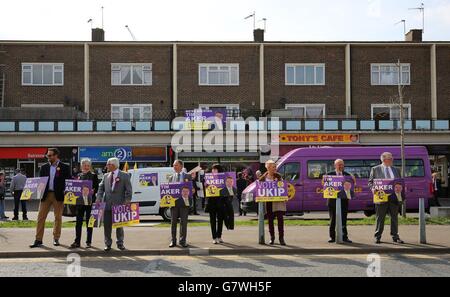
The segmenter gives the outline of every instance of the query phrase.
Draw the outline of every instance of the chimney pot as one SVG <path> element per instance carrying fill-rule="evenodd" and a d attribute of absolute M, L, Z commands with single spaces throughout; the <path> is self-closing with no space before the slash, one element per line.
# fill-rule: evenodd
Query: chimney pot
<path fill-rule="evenodd" d="M 93 28 L 92 31 L 92 41 L 95 42 L 101 42 L 105 41 L 105 31 L 101 28 Z"/>
<path fill-rule="evenodd" d="M 405 41 L 408 42 L 422 42 L 422 38 L 423 32 L 421 29 L 411 29 L 405 36 Z"/>
<path fill-rule="evenodd" d="M 256 29 L 253 31 L 254 37 L 254 42 L 261 43 L 265 42 L 264 41 L 264 33 L 265 33 L 263 29 Z"/>

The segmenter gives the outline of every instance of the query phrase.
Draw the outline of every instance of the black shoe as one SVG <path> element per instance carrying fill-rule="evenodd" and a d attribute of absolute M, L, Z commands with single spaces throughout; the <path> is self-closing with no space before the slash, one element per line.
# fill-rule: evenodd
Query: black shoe
<path fill-rule="evenodd" d="M 283 246 L 286 246 L 286 242 L 283 240 L 285 239 L 280 237 L 279 242 L 280 240 L 280 244 Z"/>
<path fill-rule="evenodd" d="M 381 239 L 377 238 L 375 241 L 376 244 L 381 244 L 381 242 L 382 244 Z"/>
<path fill-rule="evenodd" d="M 71 249 L 80 248 L 80 244 L 76 242 L 75 242 L 71 244 L 70 247 Z"/>
<path fill-rule="evenodd" d="M 92 247 L 91 243 L 86 243 L 86 248 L 91 248 Z"/>
<path fill-rule="evenodd" d="M 184 248 L 187 248 L 188 246 L 188 244 L 186 243 L 180 243 L 180 246 Z"/>
<path fill-rule="evenodd" d="M 12 221 L 17 221 L 20 219 L 18 217 L 14 216 L 12 219 Z"/>
<path fill-rule="evenodd" d="M 23 216 L 23 221 L 28 221 L 29 220 L 27 216 Z"/>
<path fill-rule="evenodd" d="M 275 241 L 275 237 L 271 237 L 269 244 L 272 245 L 274 245 Z"/>
<path fill-rule="evenodd" d="M 105 246 L 104 249 L 105 252 L 107 252 L 111 251 L 111 246 Z"/>
<path fill-rule="evenodd" d="M 336 239 L 335 241 L 335 238 L 330 238 L 328 241 L 328 243 L 335 243 Z"/>
<path fill-rule="evenodd" d="M 43 242 L 42 241 L 38 241 L 36 240 L 33 244 L 28 247 L 33 248 L 41 247 L 43 244 Z"/>
<path fill-rule="evenodd" d="M 393 242 L 401 244 L 404 244 L 404 240 L 403 242 L 400 238 L 395 238 L 394 237 Z"/>
<path fill-rule="evenodd" d="M 123 244 L 119 244 L 118 246 L 117 244 L 118 249 L 122 251 L 124 251 L 126 249 L 124 245 Z"/>
<path fill-rule="evenodd" d="M 342 240 L 344 241 L 343 242 L 351 244 L 349 243 L 353 243 L 350 239 L 346 238 Z"/>
<path fill-rule="evenodd" d="M 172 241 L 169 245 L 170 248 L 172 248 L 176 246 L 176 243 Z"/>
<path fill-rule="evenodd" d="M 55 246 L 60 246 L 59 240 L 58 239 L 54 239 L 53 244 Z"/>
<path fill-rule="evenodd" d="M 196 212 L 192 215 L 200 215 L 200 214 Z"/>

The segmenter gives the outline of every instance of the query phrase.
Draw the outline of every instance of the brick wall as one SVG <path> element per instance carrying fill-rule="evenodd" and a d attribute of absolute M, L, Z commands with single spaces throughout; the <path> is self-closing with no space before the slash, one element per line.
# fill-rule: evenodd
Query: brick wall
<path fill-rule="evenodd" d="M 439 119 L 450 119 L 450 46 L 437 46 L 436 50 L 437 68 L 437 110 Z"/>

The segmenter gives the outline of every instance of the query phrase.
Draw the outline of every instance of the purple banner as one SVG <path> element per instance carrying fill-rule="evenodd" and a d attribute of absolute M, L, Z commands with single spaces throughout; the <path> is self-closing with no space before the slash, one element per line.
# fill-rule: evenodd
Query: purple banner
<path fill-rule="evenodd" d="M 211 125 L 215 123 L 216 119 L 222 122 L 222 126 L 224 127 L 226 123 L 227 115 L 226 109 L 219 108 L 215 109 L 205 109 L 185 110 L 185 129 L 192 130 L 208 130 L 212 128 Z"/>
<path fill-rule="evenodd" d="M 160 206 L 161 208 L 174 207 L 176 199 L 183 199 L 189 201 L 189 197 L 192 197 L 192 182 L 178 182 L 176 183 L 164 183 L 160 185 L 160 196 L 161 194 Z"/>
<path fill-rule="evenodd" d="M 140 218 L 139 215 L 139 203 L 130 203 L 132 204 L 114 205 L 112 207 L 112 226 L 115 228 L 134 225 L 139 223 Z"/>
<path fill-rule="evenodd" d="M 323 198 L 328 199 L 337 199 L 338 197 L 339 192 L 343 190 L 352 190 L 352 192 L 354 187 L 353 178 L 350 176 L 338 176 L 324 175 L 322 181 L 323 179 Z"/>
<path fill-rule="evenodd" d="M 206 173 L 204 178 L 205 182 L 206 197 L 221 197 L 221 192 L 224 188 L 229 187 L 236 188 L 236 172 L 226 172 L 224 173 Z"/>
<path fill-rule="evenodd" d="M 395 199 L 400 202 L 404 201 L 405 197 L 405 187 L 403 179 L 374 179 L 372 188 L 373 194 L 373 199 L 374 203 L 383 203 L 388 202 L 390 197 Z"/>
<path fill-rule="evenodd" d="M 26 181 L 20 200 L 42 199 L 45 192 L 45 191 L 49 177 L 39 177 L 35 178 L 27 178 Z"/>
<path fill-rule="evenodd" d="M 283 202 L 289 200 L 288 193 L 288 182 L 284 181 L 256 181 L 256 202 Z"/>
<path fill-rule="evenodd" d="M 64 200 L 64 204 L 75 205 L 92 205 L 92 197 L 93 193 L 92 180 L 66 180 L 65 183 Z"/>
<path fill-rule="evenodd" d="M 158 174 L 156 173 L 144 173 L 139 175 L 139 182 L 140 186 L 145 187 L 149 187 L 158 186 Z"/>
<path fill-rule="evenodd" d="M 105 209 L 106 203 L 102 202 L 97 202 L 92 205 L 91 214 L 90 219 L 89 217 L 88 227 L 92 228 L 101 227 L 103 222 L 103 217 Z"/>

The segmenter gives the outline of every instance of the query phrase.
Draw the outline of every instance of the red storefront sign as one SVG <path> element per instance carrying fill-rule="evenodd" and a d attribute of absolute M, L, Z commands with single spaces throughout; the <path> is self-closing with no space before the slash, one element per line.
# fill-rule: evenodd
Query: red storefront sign
<path fill-rule="evenodd" d="M 44 159 L 47 151 L 47 148 L 30 148 L 20 147 L 18 148 L 0 148 L 0 159 Z"/>

